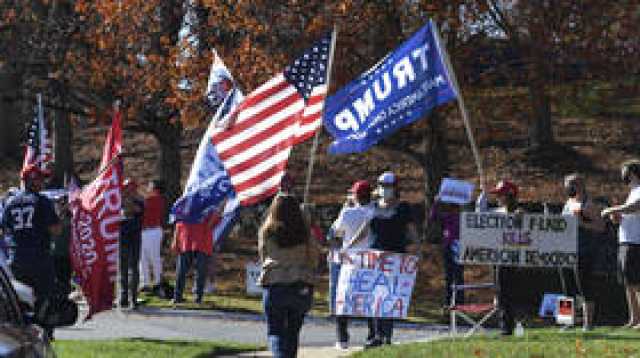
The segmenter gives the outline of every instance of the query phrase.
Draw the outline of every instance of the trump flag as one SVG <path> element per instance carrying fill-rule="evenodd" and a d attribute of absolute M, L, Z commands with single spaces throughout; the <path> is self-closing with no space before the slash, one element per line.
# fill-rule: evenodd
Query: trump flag
<path fill-rule="evenodd" d="M 171 210 L 172 218 L 177 221 L 182 221 L 190 223 L 200 223 L 224 204 L 222 219 L 216 226 L 213 233 L 214 241 L 218 241 L 224 234 L 235 219 L 239 208 L 239 204 L 227 173 L 212 142 L 212 136 L 217 128 L 225 127 L 231 114 L 243 99 L 243 94 L 237 87 L 231 74 L 214 50 L 214 58 L 211 68 L 206 96 L 207 104 L 215 113 L 199 145 L 182 197 L 177 200 Z"/>
<path fill-rule="evenodd" d="M 333 141 L 329 148 L 329 153 L 334 154 L 361 152 L 366 150 L 399 129 L 424 117 L 435 107 L 456 99 L 458 95 L 443 60 L 443 52 L 433 25 L 430 21 L 403 44 L 358 78 L 347 85 L 325 101 L 325 109 L 323 118 L 324 126 L 333 137 Z"/>

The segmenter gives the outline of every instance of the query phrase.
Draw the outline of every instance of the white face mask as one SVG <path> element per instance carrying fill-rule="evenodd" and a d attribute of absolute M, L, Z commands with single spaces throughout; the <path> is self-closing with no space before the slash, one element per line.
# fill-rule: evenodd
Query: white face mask
<path fill-rule="evenodd" d="M 381 197 L 386 200 L 392 199 L 394 196 L 394 189 L 391 187 L 386 187 L 380 186 L 379 188 L 379 192 Z"/>

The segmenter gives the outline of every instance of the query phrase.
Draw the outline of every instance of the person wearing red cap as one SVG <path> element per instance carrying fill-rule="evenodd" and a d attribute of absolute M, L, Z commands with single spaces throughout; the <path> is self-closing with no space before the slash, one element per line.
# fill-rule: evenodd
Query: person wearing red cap
<path fill-rule="evenodd" d="M 498 305 L 500 309 L 501 335 L 512 335 L 515 327 L 514 296 L 515 288 L 513 286 L 519 278 L 519 268 L 506 266 L 495 266 L 495 278 L 498 288 Z M 488 207 L 484 188 L 482 188 L 482 192 L 478 199 L 477 206 L 477 211 L 492 211 L 497 213 L 508 214 L 524 214 L 523 210 L 519 207 L 518 198 L 519 189 L 515 184 L 507 180 L 501 180 L 489 192 L 495 195 L 499 206 L 493 210 L 489 210 Z"/>
<path fill-rule="evenodd" d="M 329 253 L 330 281 L 330 303 L 331 313 L 336 314 L 336 308 L 337 284 L 339 277 L 341 265 L 340 251 L 348 249 L 366 249 L 370 248 L 370 243 L 368 237 L 368 223 L 372 216 L 373 207 L 370 202 L 371 200 L 371 187 L 366 180 L 359 180 L 354 183 L 349 190 L 347 199 L 338 217 L 331 227 L 327 236 L 327 240 L 332 248 Z M 349 337 L 348 330 L 348 318 L 343 316 L 336 316 L 338 342 L 336 344 L 336 349 L 345 350 L 348 348 Z M 369 323 L 369 339 L 373 339 L 373 326 Z"/>
<path fill-rule="evenodd" d="M 51 237 L 60 235 L 62 229 L 52 201 L 40 193 L 45 179 L 45 173 L 36 165 L 30 165 L 25 167 L 21 173 L 23 189 L 7 200 L 2 217 L 2 226 L 5 232 L 12 236 L 15 244 L 15 249 L 11 269 L 13 276 L 18 280 L 32 287 L 36 298 L 36 308 L 51 298 L 54 292 L 55 273 L 53 259 L 51 252 Z M 44 327 L 48 337 L 52 339 L 53 327 Z"/>

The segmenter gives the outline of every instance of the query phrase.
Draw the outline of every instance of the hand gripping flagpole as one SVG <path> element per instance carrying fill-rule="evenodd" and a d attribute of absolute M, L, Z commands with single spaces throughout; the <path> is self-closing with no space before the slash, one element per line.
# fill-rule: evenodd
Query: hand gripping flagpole
<path fill-rule="evenodd" d="M 442 42 L 437 25 L 434 21 L 430 20 L 437 45 L 443 59 L 453 86 L 457 94 L 458 99 L 457 100 L 462 116 L 467 136 L 469 140 L 480 178 L 480 184 L 481 188 L 485 188 L 485 175 L 482 162 L 472 130 L 469 121 L 469 117 L 459 85 L 446 48 L 442 44 Z"/>
<path fill-rule="evenodd" d="M 322 128 L 318 128 L 315 134 L 313 144 L 311 149 L 304 192 L 303 199 L 303 203 L 308 203 L 308 199 L 311 179 L 312 177 L 315 159 L 317 150 L 319 143 L 319 138 Z M 330 88 L 331 73 L 332 73 L 335 46 L 338 30 L 337 25 L 334 25 L 332 33 L 332 38 L 329 55 L 329 59 L 327 68 L 326 79 L 327 95 Z M 323 118 L 324 112 L 324 105 L 321 114 L 321 118 Z"/>

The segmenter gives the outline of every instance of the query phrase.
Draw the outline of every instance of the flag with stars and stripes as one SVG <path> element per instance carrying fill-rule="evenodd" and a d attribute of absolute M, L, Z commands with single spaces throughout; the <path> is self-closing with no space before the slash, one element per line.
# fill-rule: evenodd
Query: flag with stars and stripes
<path fill-rule="evenodd" d="M 230 178 L 231 183 L 242 205 L 247 206 L 257 203 L 277 193 L 293 146 L 311 138 L 321 126 L 324 101 L 327 90 L 327 76 L 335 38 L 334 34 L 328 34 L 308 49 L 291 63 L 280 73 L 250 93 L 231 114 L 231 118 L 226 125 L 215 129 L 212 138 L 218 154 Z"/>
<path fill-rule="evenodd" d="M 239 204 L 227 173 L 218 155 L 211 139 L 215 130 L 226 125 L 230 115 L 244 97 L 242 92 L 238 87 L 233 77 L 214 49 L 212 63 L 205 97 L 208 107 L 214 114 L 196 152 L 183 195 L 177 200 L 171 209 L 171 220 L 184 222 L 193 224 L 202 222 L 211 215 L 215 215 L 221 212 L 221 218 L 213 229 L 213 241 L 217 244 L 234 223 L 239 211 Z"/>
<path fill-rule="evenodd" d="M 50 141 L 48 131 L 44 119 L 44 113 L 42 103 L 42 98 L 41 94 L 37 94 L 37 103 L 34 109 L 34 116 L 28 130 L 28 138 L 23 165 L 23 169 L 31 165 L 37 165 L 40 170 L 46 174 L 50 174 L 51 166 L 53 161 L 52 150 L 52 145 Z"/>
<path fill-rule="evenodd" d="M 334 154 L 361 152 L 368 149 L 401 128 L 425 117 L 435 107 L 454 100 L 458 97 L 451 75 L 447 70 L 444 48 L 440 45 L 433 23 L 429 22 L 398 48 L 384 58 L 369 70 L 331 96 L 326 101 L 323 121 L 326 129 L 333 136 L 333 141 L 329 148 L 329 153 Z"/>

